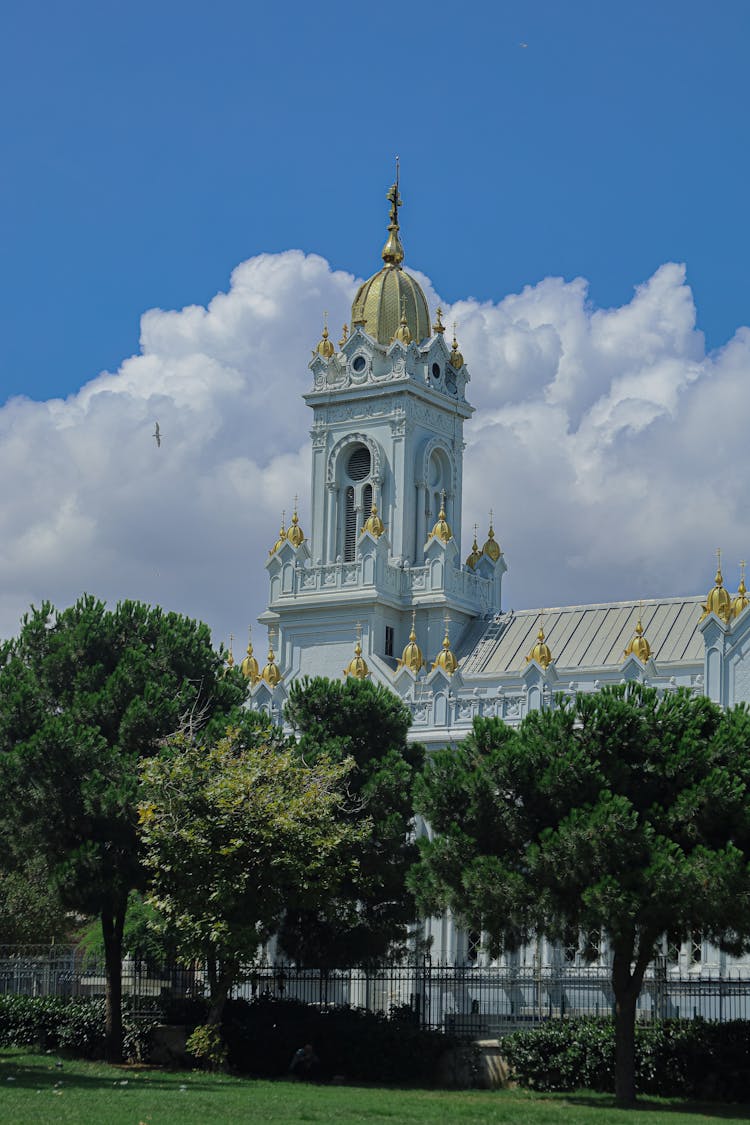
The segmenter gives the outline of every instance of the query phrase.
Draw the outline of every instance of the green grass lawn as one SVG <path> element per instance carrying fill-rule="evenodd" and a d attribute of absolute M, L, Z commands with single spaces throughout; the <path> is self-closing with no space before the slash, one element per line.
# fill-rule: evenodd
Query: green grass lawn
<path fill-rule="evenodd" d="M 426 1125 L 456 1123 L 524 1125 L 621 1125 L 633 1115 L 613 1107 L 611 1098 L 599 1095 L 534 1095 L 519 1091 L 450 1091 L 311 1086 L 284 1082 L 255 1081 L 193 1072 L 168 1072 L 150 1068 L 115 1067 L 64 1059 L 59 1067 L 56 1055 L 33 1054 L 23 1049 L 0 1050 L 0 1121 L 5 1125 L 203 1125 L 226 1122 L 279 1123 L 387 1123 L 391 1125 Z M 700 1106 L 666 1100 L 644 1102 L 635 1115 L 639 1125 L 695 1125 L 703 1121 L 748 1122 L 750 1106 Z"/>

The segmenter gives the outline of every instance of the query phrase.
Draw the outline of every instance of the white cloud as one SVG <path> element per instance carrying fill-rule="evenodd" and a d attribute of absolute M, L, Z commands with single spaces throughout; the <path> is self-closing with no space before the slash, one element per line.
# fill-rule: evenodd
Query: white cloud
<path fill-rule="evenodd" d="M 107 598 L 136 597 L 207 619 L 219 641 L 234 630 L 241 648 L 246 625 L 264 609 L 267 591 L 264 561 L 277 534 L 280 513 L 298 492 L 302 526 L 308 513 L 310 415 L 300 396 L 311 385 L 306 365 L 327 308 L 333 338 L 348 315 L 356 280 L 316 256 L 292 251 L 252 259 L 236 267 L 228 293 L 218 294 L 206 309 L 196 306 L 173 312 L 150 310 L 142 319 L 141 354 L 127 359 L 116 374 L 101 374 L 68 399 L 36 403 L 17 397 L 0 409 L 0 472 L 5 485 L 0 513 L 0 636 L 13 633 L 27 604 L 49 598 L 62 607 L 86 590 Z M 470 397 L 478 411 L 466 429 L 464 554 L 475 520 L 483 537 L 490 506 L 509 567 L 505 605 L 521 606 L 698 592 L 711 585 L 714 546 L 724 546 L 728 585 L 736 585 L 736 561 L 750 550 L 750 524 L 745 480 L 746 390 L 750 376 L 750 330 L 741 328 L 723 350 L 707 356 L 683 266 L 666 263 L 620 309 L 593 309 L 584 280 L 546 279 L 495 304 L 464 300 L 445 310 L 446 324 L 457 319 L 460 345 L 471 372 Z M 164 438 L 160 449 L 151 435 L 157 418 Z M 438 298 L 423 279 L 433 311 Z"/>

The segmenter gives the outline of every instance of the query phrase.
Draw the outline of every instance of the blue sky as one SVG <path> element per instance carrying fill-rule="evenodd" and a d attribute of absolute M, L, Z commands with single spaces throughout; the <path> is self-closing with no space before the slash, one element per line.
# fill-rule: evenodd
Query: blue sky
<path fill-rule="evenodd" d="M 466 434 L 463 543 L 467 554 L 475 520 L 483 535 L 490 506 L 508 563 L 503 605 L 517 608 L 692 594 L 711 586 L 717 545 L 724 549 L 726 584 L 736 589 L 740 558 L 750 558 L 746 404 L 750 373 L 750 238 L 747 214 L 750 5 L 746 1 L 544 0 L 380 5 L 111 0 L 6 4 L 0 42 L 0 333 L 0 637 L 11 633 L 29 602 L 69 603 L 85 589 L 110 600 L 133 596 L 205 619 L 218 639 L 241 635 L 267 603 L 263 562 L 296 493 L 305 527 L 310 463 L 306 365 L 328 309 L 334 338 L 349 314 L 355 283 L 379 269 L 395 155 L 401 155 L 405 266 L 420 273 L 430 303 L 457 320 L 476 410 Z M 159 450 L 151 437 L 157 417 L 164 436 Z"/>
<path fill-rule="evenodd" d="M 445 301 L 467 296 L 496 300 L 546 276 L 586 277 L 597 306 L 620 305 L 663 261 L 685 261 L 708 346 L 719 346 L 750 318 L 746 271 L 750 248 L 747 213 L 750 6 L 743 0 L 630 0 L 539 0 L 383 5 L 214 2 L 46 0 L 6 5 L 0 51 L 3 175 L 0 181 L 0 245 L 2 256 L 0 399 L 17 392 L 37 398 L 66 394 L 138 349 L 139 317 L 149 307 L 174 308 L 205 300 L 224 287 L 235 264 L 259 252 L 298 248 L 323 254 L 335 266 L 363 276 L 375 269 L 393 154 L 401 153 L 406 261 L 428 274 Z"/>

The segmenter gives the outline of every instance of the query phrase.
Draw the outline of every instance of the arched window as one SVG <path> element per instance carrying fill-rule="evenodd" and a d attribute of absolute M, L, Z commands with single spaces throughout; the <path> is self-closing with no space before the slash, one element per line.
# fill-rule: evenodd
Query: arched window
<path fill-rule="evenodd" d="M 338 531 L 340 551 L 345 561 L 354 561 L 358 534 L 371 509 L 373 501 L 373 486 L 371 481 L 372 467 L 372 457 L 370 449 L 360 441 L 354 441 L 350 447 L 344 450 L 339 464 L 338 475 L 343 503 L 338 522 Z"/>
<path fill-rule="evenodd" d="M 351 485 L 346 488 L 345 497 L 345 516 L 344 539 L 344 557 L 345 561 L 351 561 L 354 559 L 356 536 L 356 518 L 354 489 Z"/>

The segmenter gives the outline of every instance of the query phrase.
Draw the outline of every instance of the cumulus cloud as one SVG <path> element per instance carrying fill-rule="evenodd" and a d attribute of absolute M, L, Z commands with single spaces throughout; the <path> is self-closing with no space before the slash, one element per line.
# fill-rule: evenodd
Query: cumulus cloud
<path fill-rule="evenodd" d="M 241 648 L 246 625 L 264 609 L 267 590 L 264 561 L 278 531 L 280 512 L 299 494 L 302 527 L 308 513 L 310 413 L 300 397 L 311 384 L 306 366 L 327 308 L 333 338 L 348 316 L 356 280 L 319 257 L 291 251 L 251 259 L 235 269 L 228 292 L 179 311 L 149 310 L 142 318 L 141 353 L 125 360 L 116 374 L 102 373 L 64 401 L 35 402 L 17 397 L 0 408 L 0 469 L 5 486 L 0 518 L 0 636 L 15 632 L 23 609 L 46 598 L 65 606 L 86 590 L 110 600 L 133 596 L 208 620 L 218 642 L 234 630 Z M 714 546 L 724 546 L 728 585 L 736 582 L 735 562 L 750 550 L 744 466 L 745 390 L 750 372 L 750 330 L 742 327 L 722 350 L 707 355 L 683 266 L 666 263 L 619 309 L 594 309 L 584 280 L 546 279 L 496 303 L 462 300 L 446 310 L 446 321 L 458 320 L 460 344 L 472 376 L 468 392 L 477 412 L 466 428 L 464 555 L 475 520 L 483 536 L 490 506 L 509 565 L 505 603 L 516 607 L 700 592 L 711 584 Z M 157 418 L 164 438 L 158 449 L 152 435 Z M 433 309 L 438 299 L 427 279 L 422 279 Z"/>

